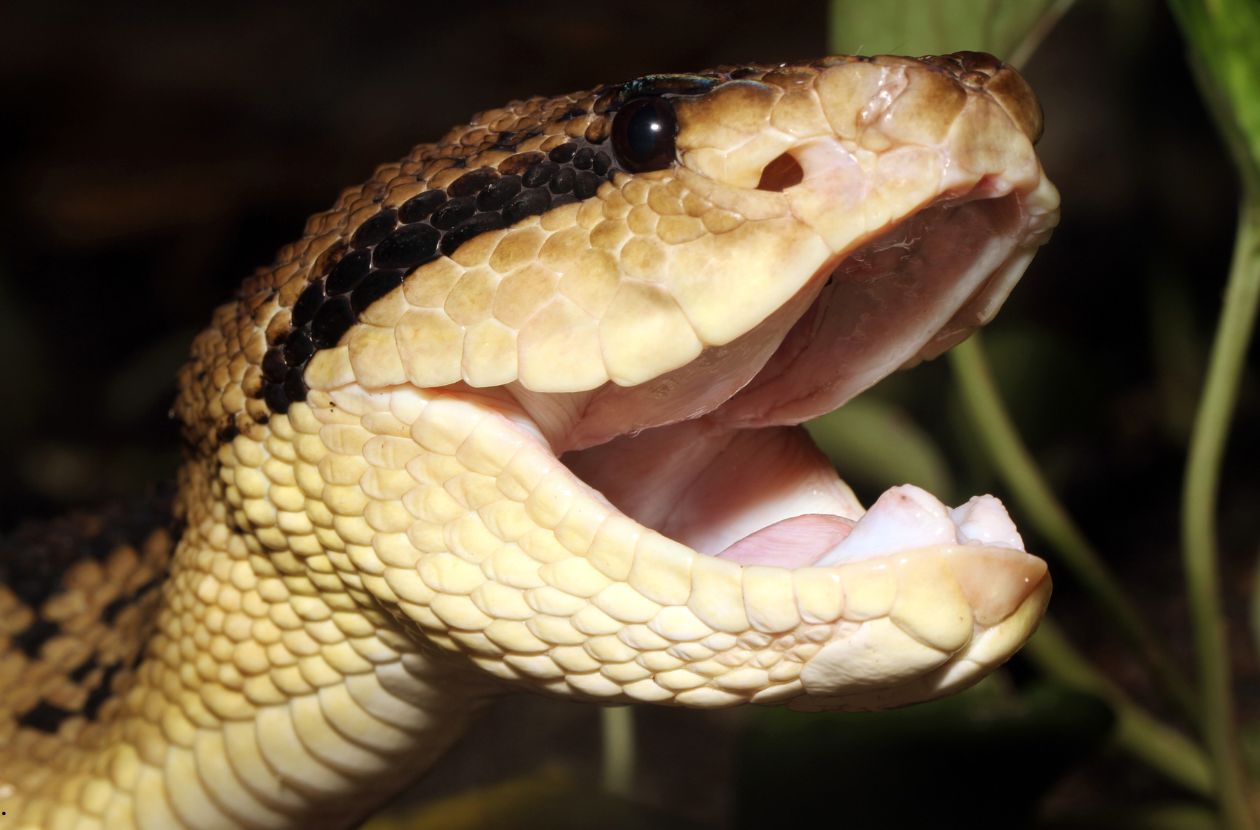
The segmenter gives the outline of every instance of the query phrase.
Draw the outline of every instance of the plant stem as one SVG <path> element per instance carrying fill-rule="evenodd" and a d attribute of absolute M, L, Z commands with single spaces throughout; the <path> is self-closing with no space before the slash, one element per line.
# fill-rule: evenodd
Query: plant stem
<path fill-rule="evenodd" d="M 1260 54 L 1255 47 L 1260 34 L 1260 7 L 1250 0 L 1170 0 L 1170 6 L 1190 47 L 1190 63 L 1201 91 L 1238 170 L 1243 194 L 1233 258 L 1221 313 L 1191 437 L 1183 490 L 1182 514 L 1183 560 L 1203 698 L 1205 735 L 1217 772 L 1221 818 L 1230 830 L 1248 830 L 1258 825 L 1250 803 L 1246 771 L 1240 758 L 1226 626 L 1221 600 L 1215 517 L 1221 461 L 1248 344 L 1253 330 L 1260 293 L 1260 96 Z"/>
<path fill-rule="evenodd" d="M 1260 203 L 1244 198 L 1239 217 L 1239 225 L 1227 288 L 1191 439 L 1183 491 L 1182 512 L 1183 556 L 1200 679 L 1203 689 L 1203 722 L 1207 743 L 1216 768 L 1222 816 L 1228 827 L 1243 830 L 1257 826 L 1248 803 L 1246 776 L 1239 753 L 1226 625 L 1220 597 L 1219 572 L 1214 518 L 1222 456 L 1243 365 L 1260 298 Z"/>
<path fill-rule="evenodd" d="M 1017 432 L 1000 398 L 978 335 L 973 336 L 950 351 L 949 356 L 969 419 L 1028 523 L 1057 551 L 1060 559 L 1102 606 L 1125 638 L 1137 648 L 1152 668 L 1160 687 L 1192 722 L 1196 720 L 1195 694 L 1180 673 L 1175 670 L 1172 658 L 1155 637 L 1123 589 L 1055 496 Z"/>
<path fill-rule="evenodd" d="M 623 798 L 632 798 L 635 761 L 634 711 L 632 707 L 627 706 L 601 707 L 602 759 L 602 784 L 605 792 Z"/>
<path fill-rule="evenodd" d="M 1116 716 L 1116 725 L 1112 740 L 1117 748 L 1142 761 L 1177 784 L 1198 795 L 1211 798 L 1215 788 L 1210 761 L 1201 748 L 1183 734 L 1161 722 L 1137 704 L 1120 688 L 1091 666 L 1064 636 L 1054 621 L 1048 618 L 1042 621 L 1035 635 L 1022 651 L 1045 675 L 1067 687 L 1098 696 L 1111 706 Z"/>

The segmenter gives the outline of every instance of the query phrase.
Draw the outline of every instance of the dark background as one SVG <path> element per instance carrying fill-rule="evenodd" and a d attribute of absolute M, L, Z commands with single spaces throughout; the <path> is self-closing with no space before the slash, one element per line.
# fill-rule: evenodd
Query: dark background
<path fill-rule="evenodd" d="M 480 110 L 515 97 L 580 89 L 649 72 L 694 70 L 718 63 L 812 57 L 827 52 L 826 3 L 703 2 L 432 4 L 411 2 L 131 5 L 124 11 L 96 3 L 6 4 L 0 11 L 0 391 L 0 532 L 27 520 L 133 493 L 174 471 L 177 433 L 167 417 L 174 372 L 210 310 L 345 186 Z M 1229 260 L 1236 204 L 1234 175 L 1195 92 L 1175 27 L 1160 3 L 1081 0 L 1025 69 L 1046 110 L 1043 162 L 1063 193 L 1063 223 L 985 340 L 1018 423 L 1064 500 L 1174 648 L 1189 659 L 1177 554 L 1179 490 L 1185 443 Z M 729 823 L 735 804 L 729 776 L 743 714 L 640 710 L 639 790 L 643 801 L 714 827 Z M 562 756 L 589 779 L 598 756 L 597 712 L 585 707 L 519 701 L 499 708 L 423 786 L 430 795 L 500 779 Z M 1244 387 L 1222 486 L 1221 539 L 1242 706 L 1251 717 L 1260 713 L 1257 661 L 1241 626 L 1260 535 L 1260 407 L 1253 362 Z M 937 363 L 896 379 L 889 394 L 939 440 L 965 492 L 1002 489 L 960 429 L 945 367 Z M 1060 568 L 1053 611 L 1108 673 L 1148 700 L 1139 667 Z M 1165 788 L 1124 762 L 1106 756 L 1081 760 L 1049 797 L 1049 809 L 1142 798 Z M 868 498 L 885 483 L 858 481 Z"/>

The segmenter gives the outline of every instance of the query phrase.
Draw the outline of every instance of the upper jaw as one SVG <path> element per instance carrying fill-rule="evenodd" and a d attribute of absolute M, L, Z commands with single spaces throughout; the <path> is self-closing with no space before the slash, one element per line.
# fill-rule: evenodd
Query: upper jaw
<path fill-rule="evenodd" d="M 741 148 L 767 171 L 788 157 L 799 169 L 799 180 L 782 188 L 754 189 L 726 184 L 699 159 L 696 169 L 680 168 L 679 180 L 715 204 L 752 215 L 786 212 L 828 251 L 813 270 L 781 268 L 781 279 L 796 291 L 779 309 L 813 303 L 789 332 L 762 323 L 734 341 L 767 335 L 783 338 L 760 372 L 714 415 L 727 425 L 743 427 L 798 423 L 834 409 L 895 370 L 939 355 L 991 319 L 1059 220 L 1059 194 L 1045 176 L 1032 145 L 1040 130 L 1040 109 L 1019 75 L 989 56 L 965 53 L 933 59 L 876 58 L 870 63 L 842 61 L 820 72 L 812 85 L 825 122 L 802 127 L 800 135 L 757 152 Z M 721 175 L 737 175 L 738 164 L 727 156 Z"/>
<path fill-rule="evenodd" d="M 508 389 L 536 420 L 555 453 L 592 447 L 624 434 L 709 415 L 730 426 L 747 427 L 798 423 L 834 409 L 894 370 L 936 356 L 992 317 L 1058 220 L 1058 194 L 1044 175 L 1031 144 L 1041 124 L 1035 100 L 1015 72 L 986 56 L 964 54 L 931 60 L 830 58 L 812 69 L 807 92 L 776 90 L 772 83 L 733 82 L 694 102 L 678 99 L 682 139 L 697 142 L 670 171 L 642 176 L 642 184 L 671 198 L 742 218 L 739 229 L 669 245 L 669 259 L 651 284 L 672 298 L 671 312 L 686 322 L 694 351 L 676 354 L 650 314 L 636 314 L 616 337 L 619 344 L 632 343 L 644 358 L 634 374 L 609 370 L 607 383 L 568 390 L 544 389 L 517 382 Z M 800 167 L 799 181 L 758 188 L 759 177 L 785 157 Z M 744 133 L 730 127 L 735 110 L 751 112 Z"/>
<path fill-rule="evenodd" d="M 797 423 L 835 409 L 889 373 L 939 355 L 991 319 L 1059 220 L 1059 195 L 1042 171 L 1030 142 L 1009 123 L 1005 114 L 990 101 L 988 116 L 1005 122 L 1001 152 L 980 156 L 969 149 L 981 127 L 959 118 L 938 146 L 907 145 L 876 154 L 856 142 L 834 137 L 807 140 L 788 151 L 801 167 L 802 179 L 781 193 L 793 216 L 823 239 L 834 254 L 803 290 L 826 283 L 818 300 L 751 384 L 720 410 L 723 422 L 737 426 Z"/>
<path fill-rule="evenodd" d="M 1041 177 L 1031 192 L 938 198 L 897 225 L 867 237 L 840 257 L 815 303 L 786 336 L 781 346 L 759 374 L 715 415 L 726 424 L 745 427 L 798 423 L 834 410 L 893 371 L 935 357 L 990 320 L 1014 286 L 1057 218 L 1057 198 L 1052 186 Z"/>

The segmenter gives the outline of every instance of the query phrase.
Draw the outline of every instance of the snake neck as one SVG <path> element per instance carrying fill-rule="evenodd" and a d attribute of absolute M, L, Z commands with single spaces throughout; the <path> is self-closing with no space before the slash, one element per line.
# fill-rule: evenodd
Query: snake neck
<path fill-rule="evenodd" d="M 485 699 L 475 681 L 450 658 L 405 637 L 389 613 L 329 575 L 285 552 L 263 551 L 203 489 L 218 489 L 211 465 L 194 463 L 184 471 L 182 503 L 190 506 L 187 528 L 177 546 L 139 665 L 105 680 L 112 692 L 92 718 L 73 718 L 54 734 L 19 730 L 14 757 L 0 757 L 0 804 L 18 827 L 61 826 L 72 817 L 101 821 L 109 828 L 341 827 L 350 825 L 422 772 L 456 740 Z"/>

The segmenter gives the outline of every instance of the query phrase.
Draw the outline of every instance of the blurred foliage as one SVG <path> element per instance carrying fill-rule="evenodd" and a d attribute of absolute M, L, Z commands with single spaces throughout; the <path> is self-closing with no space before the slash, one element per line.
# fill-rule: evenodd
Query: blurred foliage
<path fill-rule="evenodd" d="M 1221 823 L 1236 830 L 1253 827 L 1255 794 L 1250 792 L 1239 756 L 1230 649 L 1219 573 L 1215 517 L 1222 454 L 1250 337 L 1260 281 L 1260 206 L 1244 204 L 1234 262 L 1203 394 L 1199 398 L 1189 359 L 1196 354 L 1189 315 L 1178 301 L 1186 291 L 1164 272 L 1149 282 L 1156 364 L 1166 372 L 1160 390 L 1175 437 L 1183 436 L 1193 411 L 1183 511 L 1184 558 L 1200 688 L 1191 688 L 1170 652 L 1131 598 L 1128 589 L 1056 497 L 1003 406 L 978 335 L 950 355 L 963 391 L 969 425 L 1012 493 L 1027 524 L 1049 543 L 1055 561 L 1078 578 L 1110 620 L 1115 631 L 1135 648 L 1171 706 L 1196 725 L 1212 762 L 1212 784 Z M 1260 5 L 1244 2 L 1203 3 L 1198 0 L 1173 0 L 1173 7 L 1189 37 L 1202 88 L 1232 149 L 1248 194 L 1260 200 L 1260 47 Z M 969 41 L 985 51 L 1005 51 L 1020 62 L 1045 33 L 1044 24 L 1064 11 L 1049 4 L 964 2 L 937 4 L 937 17 L 888 4 L 883 15 L 868 4 L 833 0 L 834 37 L 859 38 L 864 22 L 879 26 L 880 36 L 911 53 L 936 53 Z M 1052 642 L 1035 636 L 1027 651 L 1048 676 L 1075 680 L 1077 689 L 1098 691 L 1119 714 L 1125 727 L 1114 732 L 1117 748 L 1186 784 L 1190 779 L 1169 749 L 1186 740 L 1140 707 L 1078 655 L 1067 640 L 1056 634 Z M 1138 823 L 1137 813 L 1108 809 L 1109 821 L 1126 826 Z M 1252 620 L 1260 619 L 1260 594 L 1252 598 Z"/>
<path fill-rule="evenodd" d="M 866 395 L 831 413 L 808 423 L 806 427 L 815 443 L 844 472 L 848 483 L 875 489 L 889 480 L 917 485 L 949 501 L 955 489 L 943 454 L 934 442 L 904 410 L 878 396 Z"/>
<path fill-rule="evenodd" d="M 1072 5 L 1073 0 L 885 0 L 878 2 L 834 0 L 831 4 L 830 42 L 833 52 L 853 54 L 938 54 L 963 50 L 988 51 L 1020 66 L 1062 14 Z"/>
<path fill-rule="evenodd" d="M 1235 147 L 1234 155 L 1242 176 L 1254 194 L 1260 195 L 1260 44 L 1260 5 L 1253 0 L 1169 0 L 1192 46 L 1195 63 L 1207 77 L 1205 88 L 1228 141 Z"/>
<path fill-rule="evenodd" d="M 1110 710 L 1095 697 L 1039 684 L 1017 694 L 991 679 L 960 695 L 892 712 L 807 714 L 781 710 L 766 711 L 753 722 L 739 747 L 737 828 L 773 827 L 783 817 L 785 793 L 790 793 L 792 809 L 804 815 L 834 815 L 848 827 L 965 826 L 974 830 L 1003 829 L 1028 825 L 1041 797 L 1055 786 L 1063 772 L 1100 747 L 1111 724 Z"/>
<path fill-rule="evenodd" d="M 1247 770 L 1241 738 L 1248 726 L 1237 717 L 1234 671 L 1222 585 L 1217 521 L 1221 468 L 1260 302 L 1260 5 L 1246 0 L 1170 0 L 1190 47 L 1191 62 L 1198 70 L 1198 82 L 1230 150 L 1243 185 L 1233 259 L 1189 446 L 1182 506 L 1183 552 L 1201 698 L 1201 730 L 1215 767 L 1216 796 L 1222 823 L 1234 830 L 1260 827 L 1260 792 L 1252 784 L 1259 769 Z M 1251 621 L 1260 620 L 1260 578 L 1259 574 L 1252 580 Z"/>
<path fill-rule="evenodd" d="M 546 767 L 528 776 L 473 790 L 429 804 L 413 808 L 398 808 L 363 825 L 362 830 L 586 830 L 597 827 L 606 830 L 699 830 L 695 824 L 582 786 L 563 767 Z"/>

